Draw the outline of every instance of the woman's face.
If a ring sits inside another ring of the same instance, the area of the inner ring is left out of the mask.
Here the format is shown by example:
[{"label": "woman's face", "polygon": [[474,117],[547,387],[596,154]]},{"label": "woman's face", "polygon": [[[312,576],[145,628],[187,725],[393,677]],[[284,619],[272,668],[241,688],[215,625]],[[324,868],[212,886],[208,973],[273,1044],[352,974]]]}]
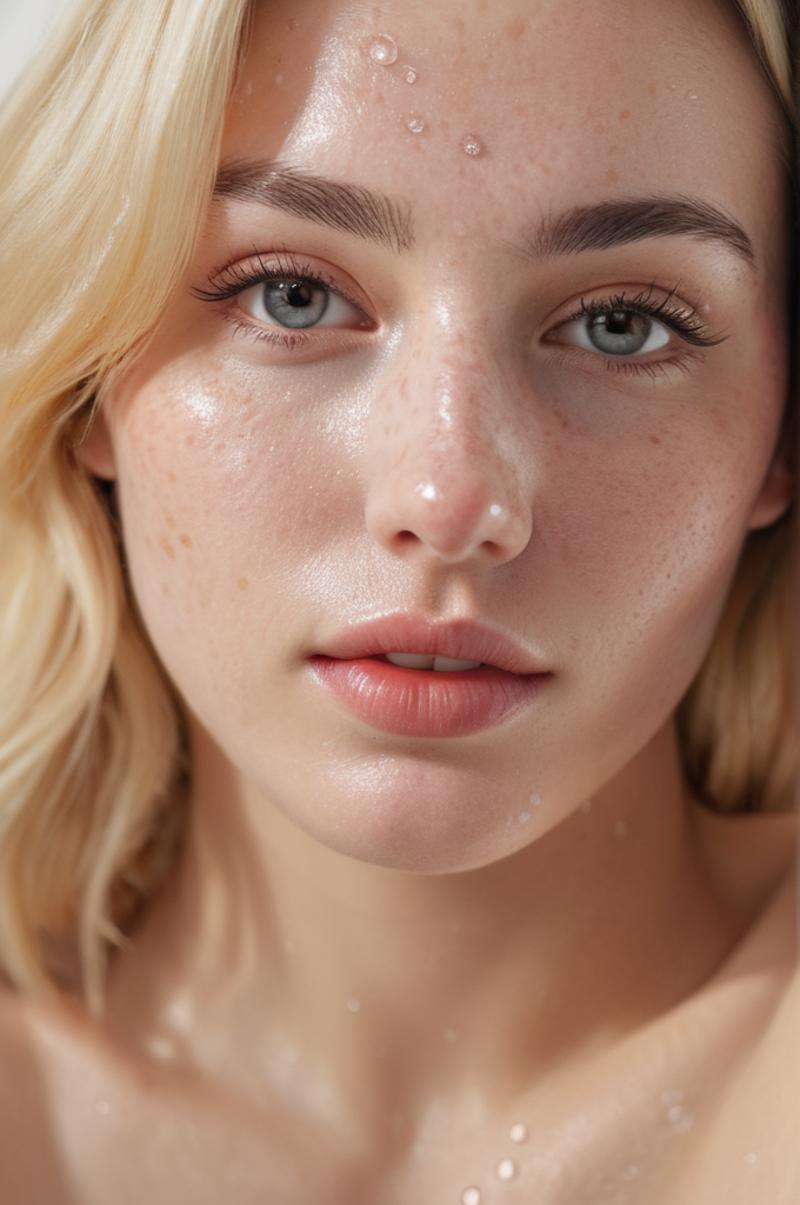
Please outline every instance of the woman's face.
[{"label": "woman's face", "polygon": [[[444,0],[434,5],[413,0],[282,0],[259,4],[250,49],[227,121],[221,162],[258,159],[360,191],[355,194],[292,185],[291,174],[212,203],[192,267],[174,294],[149,350],[109,399],[106,419],[83,449],[89,467],[116,478],[132,587],[154,646],[192,713],[242,778],[321,843],[367,861],[406,869],[453,870],[485,864],[524,846],[641,757],[673,712],[704,659],[747,532],[775,521],[790,499],[786,478],[769,470],[787,390],[786,266],[788,217],[778,150],[780,113],[729,4],[691,0],[588,7],[579,0]],[[504,723],[469,736],[438,740],[391,735],[355,719],[311,675],[306,661],[346,624],[409,609],[434,619],[474,618],[502,628],[533,650],[553,676],[535,703]],[[283,277],[212,302],[192,291],[229,291],[266,268]],[[528,824],[516,822],[533,792],[543,801]],[[364,215],[362,189],[378,195]]]}]

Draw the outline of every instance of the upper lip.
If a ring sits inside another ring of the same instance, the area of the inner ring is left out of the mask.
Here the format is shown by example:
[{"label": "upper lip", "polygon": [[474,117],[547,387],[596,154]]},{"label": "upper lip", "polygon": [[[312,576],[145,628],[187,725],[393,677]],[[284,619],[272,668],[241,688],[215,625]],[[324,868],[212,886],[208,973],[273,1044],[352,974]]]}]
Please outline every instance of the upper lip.
[{"label": "upper lip", "polygon": [[318,653],[338,659],[350,659],[388,653],[402,652],[444,656],[450,658],[475,660],[518,674],[543,673],[547,671],[524,646],[492,626],[469,620],[433,622],[418,614],[401,612],[378,618],[370,622],[341,629]]}]

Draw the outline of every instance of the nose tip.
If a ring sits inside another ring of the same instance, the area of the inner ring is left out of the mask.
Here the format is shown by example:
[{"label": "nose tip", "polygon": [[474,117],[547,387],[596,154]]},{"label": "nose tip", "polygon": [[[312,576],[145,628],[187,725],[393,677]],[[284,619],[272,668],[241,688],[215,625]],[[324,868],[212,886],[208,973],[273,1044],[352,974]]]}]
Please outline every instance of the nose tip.
[{"label": "nose tip", "polygon": [[395,492],[385,493],[368,508],[367,523],[374,537],[393,552],[405,554],[417,548],[445,563],[455,564],[473,560],[495,565],[513,559],[524,549],[530,537],[530,525],[519,508],[513,508],[479,479],[441,484],[428,478],[417,481],[400,501]]}]

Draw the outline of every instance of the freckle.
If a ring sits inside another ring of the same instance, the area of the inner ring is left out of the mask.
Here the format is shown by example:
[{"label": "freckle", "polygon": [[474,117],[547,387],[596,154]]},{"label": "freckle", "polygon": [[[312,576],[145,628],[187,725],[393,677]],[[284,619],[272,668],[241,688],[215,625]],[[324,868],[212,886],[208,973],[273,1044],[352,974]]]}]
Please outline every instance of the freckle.
[{"label": "freckle", "polygon": [[162,535],[159,542],[165,552],[170,559],[175,559],[175,552],[166,535]]},{"label": "freckle", "polygon": [[648,86],[648,93],[651,95],[656,95],[657,89],[655,83],[650,83]]},{"label": "freckle", "polygon": [[187,435],[185,439],[185,444],[191,446],[194,442],[194,437],[191,435]]},{"label": "freckle", "polygon": [[175,482],[176,480],[176,476],[174,472],[170,470],[168,473],[168,477],[171,482]]},{"label": "freckle", "polygon": [[650,441],[654,444],[660,445],[662,441],[660,437],[654,435],[650,435]]},{"label": "freckle", "polygon": [[179,536],[179,540],[182,545],[188,548],[192,548],[192,543],[191,539],[188,535],[184,533]]},{"label": "freckle", "polygon": [[510,21],[507,30],[508,38],[512,43],[516,43],[525,32],[525,19],[521,16]]},{"label": "freckle", "polygon": [[238,579],[238,587],[240,590],[244,590],[248,588],[249,584],[249,580],[243,577]]},{"label": "freckle", "polygon": [[619,179],[619,175],[617,171],[612,168],[606,174],[606,179],[608,183],[612,184],[616,184]]},{"label": "freckle", "polygon": [[176,526],[174,517],[168,511],[165,516],[166,522],[168,526],[172,527]]},{"label": "freckle", "polygon": [[625,121],[629,119],[631,115],[631,111],[628,109],[623,109],[619,115],[620,121]]}]

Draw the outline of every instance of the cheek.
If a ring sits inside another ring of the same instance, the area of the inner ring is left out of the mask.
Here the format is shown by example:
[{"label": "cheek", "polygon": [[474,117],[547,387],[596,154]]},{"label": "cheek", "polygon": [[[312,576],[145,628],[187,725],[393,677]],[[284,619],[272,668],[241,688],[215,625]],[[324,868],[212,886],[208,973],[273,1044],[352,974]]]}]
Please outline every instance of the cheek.
[{"label": "cheek", "polygon": [[575,656],[575,665],[595,678],[597,706],[608,705],[616,691],[630,690],[631,677],[639,677],[655,697],[674,706],[699,667],[710,642],[732,578],[744,537],[754,468],[733,455],[714,457],[713,444],[695,431],[682,436],[645,434],[612,451],[608,446],[587,448],[584,456],[573,459],[570,474],[560,474],[566,484],[553,492],[547,511],[539,516],[543,554],[535,576],[547,584],[543,592],[555,630],[562,635],[565,656]]},{"label": "cheek", "polygon": [[291,588],[292,576],[312,554],[312,547],[329,515],[316,496],[325,477],[320,450],[302,439],[301,426],[265,408],[262,398],[210,375],[201,380],[152,381],[127,401],[115,440],[119,475],[118,495],[131,582],[145,625],[170,676],[191,697],[193,691],[212,698],[220,690],[220,675],[232,686],[252,673],[254,641],[264,662],[269,649],[286,651],[286,632],[297,631],[296,594]]}]

